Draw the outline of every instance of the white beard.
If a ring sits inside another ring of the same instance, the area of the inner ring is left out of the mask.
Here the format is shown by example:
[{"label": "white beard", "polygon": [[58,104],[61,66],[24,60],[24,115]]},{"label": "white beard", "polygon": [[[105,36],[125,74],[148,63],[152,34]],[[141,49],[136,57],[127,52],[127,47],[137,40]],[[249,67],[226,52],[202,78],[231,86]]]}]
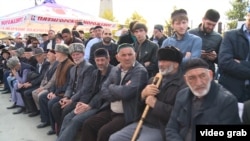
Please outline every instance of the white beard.
[{"label": "white beard", "polygon": [[74,59],[74,63],[78,65],[79,64],[85,59],[83,58],[80,59],[76,61]]},{"label": "white beard", "polygon": [[174,69],[174,65],[172,63],[169,67],[163,70],[159,69],[159,72],[164,76],[165,76],[171,73]]},{"label": "white beard", "polygon": [[192,92],[195,96],[199,97],[199,98],[204,96],[207,95],[208,91],[209,92],[211,85],[211,80],[206,86],[206,88],[200,92],[197,91],[188,84],[190,83],[187,83],[187,84]]}]

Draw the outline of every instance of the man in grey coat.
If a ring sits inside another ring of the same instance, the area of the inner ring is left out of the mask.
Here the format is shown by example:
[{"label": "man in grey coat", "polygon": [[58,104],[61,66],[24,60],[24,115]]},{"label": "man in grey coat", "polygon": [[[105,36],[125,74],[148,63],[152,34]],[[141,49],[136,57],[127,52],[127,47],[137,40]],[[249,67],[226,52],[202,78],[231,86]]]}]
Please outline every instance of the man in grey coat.
[{"label": "man in grey coat", "polygon": [[220,85],[213,81],[213,74],[208,65],[203,59],[198,58],[187,61],[185,68],[184,78],[188,87],[180,91],[177,95],[174,107],[172,111],[170,119],[165,130],[166,136],[166,141],[196,141],[196,125],[207,124],[205,125],[214,124],[240,124],[240,118],[238,112],[238,106],[236,97],[232,95],[229,91],[225,89]]},{"label": "man in grey coat", "polygon": [[101,110],[103,101],[101,97],[102,94],[101,87],[104,82],[108,77],[113,66],[109,64],[110,59],[109,55],[108,50],[104,49],[105,48],[100,48],[95,51],[94,56],[96,64],[98,69],[94,69],[92,78],[94,81],[93,85],[92,83],[91,91],[93,98],[92,97],[89,103],[78,103],[73,111],[66,115],[63,121],[62,125],[57,141],[73,141],[75,137],[85,120],[96,113]]},{"label": "man in grey coat", "polygon": [[87,104],[90,100],[92,96],[91,89],[91,85],[93,81],[92,76],[92,74],[94,70],[94,66],[88,62],[83,59],[84,53],[84,45],[81,43],[72,43],[69,47],[69,51],[72,58],[73,58],[74,62],[76,65],[71,68],[70,73],[70,77],[69,84],[66,89],[64,96],[60,101],[54,104],[52,109],[52,113],[57,125],[57,134],[59,133],[62,122],[64,117],[74,109],[78,101],[79,102]]},{"label": "man in grey coat", "polygon": [[87,141],[97,140],[98,141],[107,141],[110,135],[115,132],[121,129],[126,125],[134,121],[137,116],[137,104],[140,97],[141,90],[144,88],[148,80],[146,68],[136,61],[136,54],[132,45],[128,44],[122,44],[118,46],[116,57],[120,63],[120,64],[113,68],[110,73],[108,79],[104,83],[101,90],[103,99],[105,100],[107,104],[106,108],[101,111],[95,115],[85,121],[82,128],[82,140]]}]

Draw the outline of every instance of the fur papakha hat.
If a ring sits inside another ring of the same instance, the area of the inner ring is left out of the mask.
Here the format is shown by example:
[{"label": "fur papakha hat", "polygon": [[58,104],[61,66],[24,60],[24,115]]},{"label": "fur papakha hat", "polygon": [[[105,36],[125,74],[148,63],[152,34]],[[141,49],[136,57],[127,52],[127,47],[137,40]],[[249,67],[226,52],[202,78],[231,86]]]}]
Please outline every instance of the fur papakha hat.
[{"label": "fur papakha hat", "polygon": [[69,47],[65,44],[57,44],[55,47],[55,51],[58,52],[65,54],[65,55],[69,55]]},{"label": "fur papakha hat", "polygon": [[159,61],[162,60],[177,62],[177,63],[181,64],[183,56],[179,49],[175,47],[171,46],[167,46],[164,48],[160,48],[157,53],[157,57]]},{"label": "fur papakha hat", "polygon": [[71,54],[75,52],[85,53],[84,52],[85,46],[81,43],[72,43],[71,45],[70,43],[69,50],[70,55]]}]

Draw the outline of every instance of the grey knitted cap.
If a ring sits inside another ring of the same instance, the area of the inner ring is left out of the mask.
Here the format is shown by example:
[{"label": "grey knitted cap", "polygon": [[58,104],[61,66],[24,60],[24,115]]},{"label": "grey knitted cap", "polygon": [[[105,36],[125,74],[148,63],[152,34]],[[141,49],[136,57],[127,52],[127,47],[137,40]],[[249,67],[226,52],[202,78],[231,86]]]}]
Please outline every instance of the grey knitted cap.
[{"label": "grey knitted cap", "polygon": [[7,62],[7,66],[11,69],[13,69],[16,65],[20,63],[19,58],[18,60],[17,56],[14,56],[10,58]]},{"label": "grey knitted cap", "polygon": [[75,52],[85,53],[84,52],[85,46],[81,43],[72,43],[71,45],[70,43],[69,50],[70,55],[71,54]]}]

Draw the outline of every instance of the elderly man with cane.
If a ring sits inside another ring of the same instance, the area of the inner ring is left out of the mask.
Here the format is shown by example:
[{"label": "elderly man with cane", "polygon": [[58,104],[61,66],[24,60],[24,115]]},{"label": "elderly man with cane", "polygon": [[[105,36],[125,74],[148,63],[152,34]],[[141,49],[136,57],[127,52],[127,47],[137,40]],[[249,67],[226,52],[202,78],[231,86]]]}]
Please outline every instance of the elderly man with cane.
[{"label": "elderly man with cane", "polygon": [[133,133],[138,126],[138,122],[135,122],[127,126],[121,130],[111,135],[109,141],[125,141],[134,140],[134,137],[136,137],[138,141],[151,141],[155,140],[159,141],[163,141],[165,137],[164,131],[166,123],[167,123],[174,104],[176,95],[179,90],[186,87],[182,74],[180,65],[182,61],[182,54],[177,48],[173,47],[166,47],[158,50],[157,56],[158,58],[158,63],[159,71],[162,76],[162,80],[161,84],[158,88],[155,84],[151,84],[152,79],[149,80],[150,83],[145,87],[141,94],[141,100],[143,104],[147,104],[150,108],[144,120],[144,123],[141,128],[139,133]]}]

